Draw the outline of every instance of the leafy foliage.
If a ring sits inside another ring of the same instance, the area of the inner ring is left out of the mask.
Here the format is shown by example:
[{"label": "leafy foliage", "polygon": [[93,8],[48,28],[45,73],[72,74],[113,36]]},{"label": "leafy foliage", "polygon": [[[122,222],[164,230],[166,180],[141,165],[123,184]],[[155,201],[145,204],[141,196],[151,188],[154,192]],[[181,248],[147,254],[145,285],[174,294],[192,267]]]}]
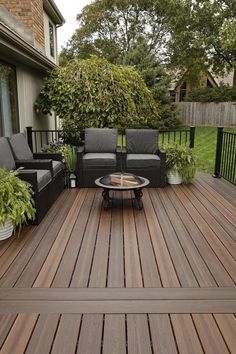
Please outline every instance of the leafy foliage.
[{"label": "leafy foliage", "polygon": [[62,159],[65,164],[67,171],[72,172],[70,173],[75,172],[76,168],[77,160],[77,151],[75,146],[71,146],[65,143],[63,139],[61,137],[59,140],[55,140],[50,143],[49,144],[44,146],[42,150],[44,152],[58,152],[62,154]]},{"label": "leafy foliage", "polygon": [[81,136],[81,132],[78,129],[77,121],[66,117],[64,117],[64,118],[62,121],[62,131],[61,135],[65,143],[70,145],[73,146],[78,146],[80,145],[82,140]]},{"label": "leafy foliage", "polygon": [[44,85],[41,92],[37,103],[44,112],[55,111],[58,116],[63,119],[63,128],[69,131],[72,125],[74,131],[88,127],[157,127],[159,123],[156,104],[150,91],[143,80],[134,68],[125,66],[118,66],[110,63],[104,59],[93,56],[91,59],[83,60],[75,60],[70,62],[64,67],[57,68],[51,72]]},{"label": "leafy foliage", "polygon": [[172,102],[168,89],[171,80],[165,69],[163,65],[160,65],[155,56],[149,49],[149,46],[146,41],[142,38],[140,38],[134,47],[128,52],[124,58],[125,64],[131,65],[137,68],[139,71],[149,89],[152,91],[155,101],[158,103],[160,120],[160,128],[175,128],[179,126],[180,122],[178,116],[177,106]]},{"label": "leafy foliage", "polygon": [[156,55],[160,58],[165,57],[164,47],[167,37],[167,29],[165,25],[172,7],[170,0],[96,0],[84,7],[81,13],[77,15],[78,24],[78,28],[69,42],[62,52],[61,57],[61,63],[74,58],[87,58],[92,54],[98,55],[105,58],[111,62],[121,64],[125,55],[140,37],[144,38],[149,45],[150,50],[154,50]]},{"label": "leafy foliage", "polygon": [[67,144],[67,148],[64,153],[64,159],[66,166],[67,170],[71,173],[75,173],[76,169],[77,159],[77,149],[75,147],[69,146]]},{"label": "leafy foliage", "polygon": [[169,145],[165,147],[166,153],[166,165],[167,171],[173,170],[178,172],[181,176],[183,180],[183,183],[189,183],[193,180],[196,170],[196,160],[194,152],[194,150],[187,147],[176,144],[172,144],[174,145]]},{"label": "leafy foliage", "polygon": [[236,2],[233,0],[176,0],[175,5],[178,9],[177,15],[173,16],[169,22],[169,26],[171,34],[168,45],[170,58],[173,66],[180,69],[189,70],[190,77],[196,75],[200,70],[204,72],[209,69],[216,74],[223,74],[225,69],[229,71],[236,68]]},{"label": "leafy foliage", "polygon": [[219,86],[219,87],[210,88],[208,87],[200,88],[193,91],[189,93],[185,99],[186,101],[193,102],[229,102],[236,101],[236,87]]},{"label": "leafy foliage", "polygon": [[161,126],[173,128],[179,126],[178,113],[175,106],[172,102],[168,91],[170,80],[162,64],[166,56],[166,44],[168,37],[168,33],[167,22],[174,8],[171,0],[116,0],[112,1],[108,0],[97,0],[87,5],[77,17],[78,21],[78,28],[71,39],[63,50],[60,56],[60,62],[63,66],[68,61],[74,58],[89,58],[91,54],[95,54],[106,59],[112,63],[136,66],[148,87],[153,93],[155,99],[159,107],[159,114],[161,121]]},{"label": "leafy foliage", "polygon": [[33,220],[35,216],[34,202],[32,196],[33,192],[30,185],[26,182],[18,178],[18,171],[10,172],[5,169],[0,168],[0,224],[4,224],[7,219],[11,219],[15,228],[27,222],[27,220]]}]

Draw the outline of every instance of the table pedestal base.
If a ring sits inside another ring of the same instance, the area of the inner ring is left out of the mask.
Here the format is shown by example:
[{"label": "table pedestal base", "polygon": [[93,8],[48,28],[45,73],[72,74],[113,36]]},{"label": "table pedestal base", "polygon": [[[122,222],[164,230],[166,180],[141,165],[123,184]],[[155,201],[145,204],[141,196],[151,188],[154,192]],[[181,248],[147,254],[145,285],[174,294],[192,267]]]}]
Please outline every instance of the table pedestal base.
[{"label": "table pedestal base", "polygon": [[[139,210],[142,210],[143,206],[142,198],[143,194],[142,192],[142,188],[138,188],[133,190],[135,197],[134,199],[136,200],[137,204]],[[109,194],[109,189],[104,189],[102,193],[102,195],[104,202],[104,209],[107,210],[112,199]]]}]

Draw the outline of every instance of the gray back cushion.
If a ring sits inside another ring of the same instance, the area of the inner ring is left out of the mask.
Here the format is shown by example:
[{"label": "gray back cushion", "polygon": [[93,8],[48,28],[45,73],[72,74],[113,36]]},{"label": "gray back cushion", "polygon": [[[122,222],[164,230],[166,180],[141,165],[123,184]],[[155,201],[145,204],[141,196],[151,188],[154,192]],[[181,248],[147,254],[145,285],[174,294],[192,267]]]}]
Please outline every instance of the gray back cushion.
[{"label": "gray back cushion", "polygon": [[147,129],[127,129],[126,132],[126,147],[127,153],[136,154],[154,154],[157,152],[158,146],[157,142],[158,136],[158,132],[157,130]]},{"label": "gray back cushion", "polygon": [[88,153],[113,153],[116,151],[117,143],[117,136],[118,134],[117,129],[99,128],[86,128],[85,131],[85,152]]},{"label": "gray back cushion", "polygon": [[33,159],[33,155],[31,151],[23,134],[22,133],[18,133],[18,134],[13,135],[9,140],[14,156],[16,160],[31,160]]},{"label": "gray back cushion", "polygon": [[15,161],[9,144],[7,138],[3,137],[1,137],[0,140],[0,168],[4,168],[3,167],[10,171],[15,169]]}]

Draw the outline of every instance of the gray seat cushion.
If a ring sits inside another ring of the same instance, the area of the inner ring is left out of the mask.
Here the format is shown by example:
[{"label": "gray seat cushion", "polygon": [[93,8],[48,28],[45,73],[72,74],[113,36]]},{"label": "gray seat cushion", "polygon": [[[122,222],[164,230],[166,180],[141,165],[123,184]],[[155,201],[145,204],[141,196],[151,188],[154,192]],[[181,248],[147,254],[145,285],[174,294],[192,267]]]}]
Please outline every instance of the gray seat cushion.
[{"label": "gray seat cushion", "polygon": [[85,168],[88,167],[115,167],[116,165],[116,154],[112,153],[88,153],[83,156],[83,165]]},{"label": "gray seat cushion", "polygon": [[5,168],[10,171],[10,170],[14,170],[16,166],[15,165],[15,161],[9,144],[7,138],[3,137],[1,137],[0,140],[0,168]]},{"label": "gray seat cushion", "polygon": [[14,156],[16,160],[29,160],[33,159],[33,155],[29,147],[24,135],[22,133],[18,133],[18,134],[13,135],[9,140]]},{"label": "gray seat cushion", "polygon": [[127,154],[127,158],[126,162],[127,168],[146,168],[153,167],[153,168],[161,166],[160,165],[160,160],[159,156],[151,154]]},{"label": "gray seat cushion", "polygon": [[157,141],[158,143],[158,132],[157,130],[147,129],[126,129],[126,149],[127,153],[134,154],[154,154],[157,152],[158,146]]},{"label": "gray seat cushion", "polygon": [[85,131],[85,152],[88,153],[114,153],[116,152],[117,142],[117,136],[118,134],[117,129],[99,128],[86,128]]},{"label": "gray seat cushion", "polygon": [[27,169],[23,169],[22,171],[27,173],[27,172],[31,173],[33,172],[37,172],[37,178],[38,190],[39,192],[51,182],[52,178],[51,179],[51,174],[49,170],[41,170]]},{"label": "gray seat cushion", "polygon": [[55,176],[61,171],[64,169],[64,166],[62,162],[60,161],[52,161],[53,169],[53,176]]}]

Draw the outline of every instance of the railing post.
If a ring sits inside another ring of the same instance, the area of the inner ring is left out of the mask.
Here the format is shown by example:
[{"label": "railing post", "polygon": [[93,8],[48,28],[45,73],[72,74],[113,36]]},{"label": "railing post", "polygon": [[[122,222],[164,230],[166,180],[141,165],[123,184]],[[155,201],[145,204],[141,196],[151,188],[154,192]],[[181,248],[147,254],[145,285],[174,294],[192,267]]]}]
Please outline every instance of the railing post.
[{"label": "railing post", "polygon": [[26,126],[27,136],[27,141],[30,148],[33,153],[33,142],[32,131],[32,127],[28,126],[27,128]]},{"label": "railing post", "polygon": [[220,178],[221,161],[222,151],[223,132],[224,127],[218,127],[217,136],[216,152],[215,159],[215,170],[213,176],[213,177],[218,178]]},{"label": "railing post", "polygon": [[190,127],[190,142],[189,146],[190,148],[194,148],[195,138],[195,127]]}]

